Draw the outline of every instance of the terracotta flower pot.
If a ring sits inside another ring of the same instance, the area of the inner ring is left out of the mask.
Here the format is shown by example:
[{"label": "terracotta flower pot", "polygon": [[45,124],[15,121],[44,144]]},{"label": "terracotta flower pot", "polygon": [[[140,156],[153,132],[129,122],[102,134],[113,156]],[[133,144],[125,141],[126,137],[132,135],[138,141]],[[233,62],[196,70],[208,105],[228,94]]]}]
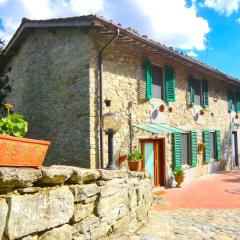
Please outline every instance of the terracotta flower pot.
[{"label": "terracotta flower pot", "polygon": [[165,108],[165,106],[163,104],[159,106],[159,110],[160,112],[164,112]]},{"label": "terracotta flower pot", "polygon": [[205,112],[204,110],[200,110],[200,115],[203,116]]},{"label": "terracotta flower pot", "polygon": [[19,166],[36,167],[41,166],[45,158],[50,142],[48,141],[35,140],[26,138],[14,137],[0,134],[0,166]]},{"label": "terracotta flower pot", "polygon": [[127,159],[127,155],[120,155],[118,158],[118,165],[119,169],[120,169],[127,165],[127,161],[126,163]]},{"label": "terracotta flower pot", "polygon": [[132,171],[142,171],[142,162],[144,161],[128,161],[129,170]]},{"label": "terracotta flower pot", "polygon": [[180,187],[181,183],[184,181],[184,176],[176,175],[175,176],[175,180],[177,183],[176,187]]}]

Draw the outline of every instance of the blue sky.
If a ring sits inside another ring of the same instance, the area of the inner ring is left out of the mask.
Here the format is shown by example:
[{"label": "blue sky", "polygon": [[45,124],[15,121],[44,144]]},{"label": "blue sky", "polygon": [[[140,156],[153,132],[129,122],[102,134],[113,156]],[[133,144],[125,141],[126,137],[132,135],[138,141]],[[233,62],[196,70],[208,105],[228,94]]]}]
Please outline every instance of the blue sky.
[{"label": "blue sky", "polygon": [[27,17],[31,19],[44,19],[62,17],[77,16],[87,14],[97,14],[121,23],[124,27],[132,26],[141,33],[146,34],[153,39],[182,51],[226,73],[235,77],[240,78],[240,43],[239,39],[240,35],[240,0],[0,0],[0,37],[8,41],[20,23],[22,17]]}]

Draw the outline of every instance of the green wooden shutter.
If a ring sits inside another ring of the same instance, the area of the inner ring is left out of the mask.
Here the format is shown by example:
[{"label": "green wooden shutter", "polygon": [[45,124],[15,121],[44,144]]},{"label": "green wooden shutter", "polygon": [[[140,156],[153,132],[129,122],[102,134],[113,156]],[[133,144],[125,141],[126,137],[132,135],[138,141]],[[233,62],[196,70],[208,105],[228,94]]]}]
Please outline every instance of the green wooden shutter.
[{"label": "green wooden shutter", "polygon": [[176,100],[175,94],[176,82],[174,74],[174,69],[175,68],[166,66],[165,69],[165,79],[166,95],[166,101],[169,102],[175,102]]},{"label": "green wooden shutter", "polygon": [[191,164],[193,167],[197,166],[197,156],[198,152],[197,137],[197,132],[195,131],[191,131]]},{"label": "green wooden shutter", "polygon": [[217,160],[221,160],[221,137],[220,130],[216,130],[216,151],[217,149],[216,153],[217,157],[216,155]]},{"label": "green wooden shutter", "polygon": [[194,86],[194,81],[192,76],[189,76],[188,83],[188,87],[189,91],[188,89],[189,93],[189,103],[192,105],[194,105],[194,101],[195,103],[194,98],[194,93],[195,95]]},{"label": "green wooden shutter", "polygon": [[228,110],[230,113],[233,109],[233,102],[234,98],[233,100],[234,96],[233,98],[233,92],[232,91],[228,91]]},{"label": "green wooden shutter", "polygon": [[173,134],[174,150],[174,170],[179,169],[182,167],[182,149],[181,134],[180,132],[176,132]]},{"label": "green wooden shutter", "polygon": [[146,89],[146,97],[147,99],[151,99],[152,97],[152,73],[151,62],[147,59],[144,60],[145,73]]},{"label": "green wooden shutter", "polygon": [[237,113],[240,113],[240,93],[238,93],[236,94],[237,108],[236,106]]},{"label": "green wooden shutter", "polygon": [[203,103],[203,107],[205,108],[209,107],[209,102],[208,97],[209,99],[208,86],[208,81],[206,80],[202,80],[202,91]]},{"label": "green wooden shutter", "polygon": [[203,138],[205,146],[204,157],[204,162],[208,163],[210,160],[210,134],[209,130],[205,130],[203,134]]}]

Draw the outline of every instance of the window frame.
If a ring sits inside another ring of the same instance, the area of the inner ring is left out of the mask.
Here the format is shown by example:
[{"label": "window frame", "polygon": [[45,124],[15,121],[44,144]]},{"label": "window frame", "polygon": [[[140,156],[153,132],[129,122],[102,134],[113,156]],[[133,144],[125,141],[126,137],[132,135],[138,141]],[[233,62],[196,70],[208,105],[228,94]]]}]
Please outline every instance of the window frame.
[{"label": "window frame", "polygon": [[[166,88],[165,90],[166,86],[165,79],[164,67],[153,63],[151,63],[152,79],[152,99],[157,100],[161,100],[165,102],[166,100]],[[153,67],[161,69],[162,75],[162,79],[161,94],[161,98],[157,98],[154,96],[153,95],[153,84],[154,86],[153,81]]]},{"label": "window frame", "polygon": [[[202,87],[203,83],[202,80],[197,78],[193,78],[193,82],[194,94],[194,105],[198,105],[203,107],[203,85]],[[199,92],[200,90],[200,105],[198,104],[196,104],[195,97],[196,93],[195,95],[196,89],[196,84],[194,83],[198,82],[200,87]]]},{"label": "window frame", "polygon": [[[217,137],[216,130],[211,130],[209,131],[210,135],[209,141],[210,147],[210,162],[214,162],[217,161]],[[211,139],[211,134],[214,134],[214,157],[212,157],[212,152],[211,141],[212,137]]]},{"label": "window frame", "polygon": [[187,146],[188,158],[186,163],[183,163],[183,146],[182,142],[181,143],[182,151],[182,156],[181,154],[182,160],[182,165],[185,166],[191,166],[191,137],[190,132],[185,132],[187,133],[181,133],[181,141],[182,141],[183,138],[182,136],[185,135],[187,135]]}]

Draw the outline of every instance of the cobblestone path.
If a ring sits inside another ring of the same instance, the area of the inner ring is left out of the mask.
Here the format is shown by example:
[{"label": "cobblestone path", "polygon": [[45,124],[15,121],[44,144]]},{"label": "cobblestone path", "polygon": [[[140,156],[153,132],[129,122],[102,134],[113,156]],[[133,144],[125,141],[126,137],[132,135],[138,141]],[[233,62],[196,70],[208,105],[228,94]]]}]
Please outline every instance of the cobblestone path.
[{"label": "cobblestone path", "polygon": [[179,240],[186,240],[190,239],[195,240],[211,240],[209,239],[218,240],[240,240],[240,209],[230,209],[232,210],[224,209],[211,210],[201,209],[183,209],[179,210],[156,211],[156,210],[151,211],[150,216],[149,222],[139,230],[133,233],[129,233],[121,236],[113,236],[108,239],[114,240],[156,240],[160,239]]}]

